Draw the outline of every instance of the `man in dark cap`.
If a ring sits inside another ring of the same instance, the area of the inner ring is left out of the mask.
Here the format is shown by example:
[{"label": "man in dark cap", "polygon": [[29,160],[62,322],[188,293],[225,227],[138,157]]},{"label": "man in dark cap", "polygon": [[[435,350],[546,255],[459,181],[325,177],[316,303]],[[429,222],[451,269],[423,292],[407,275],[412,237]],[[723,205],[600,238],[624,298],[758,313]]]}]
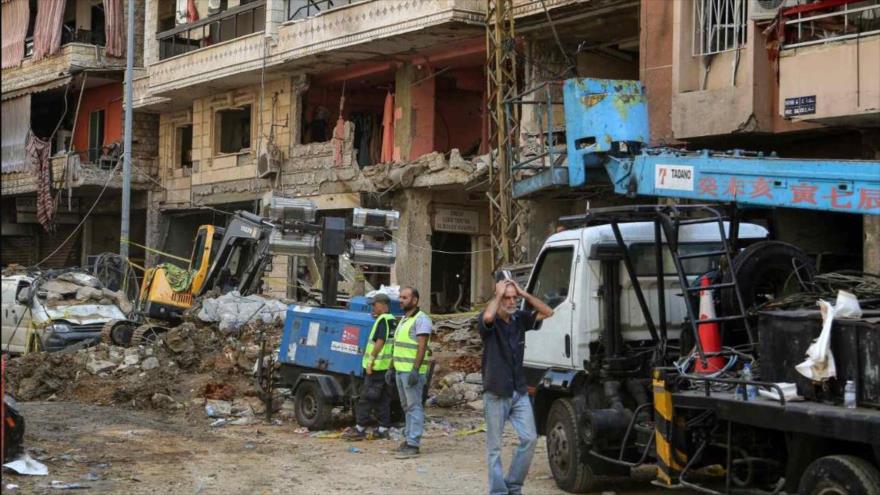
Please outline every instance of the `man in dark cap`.
[{"label": "man in dark cap", "polygon": [[393,336],[396,321],[390,311],[390,299],[386,294],[378,293],[372,299],[372,314],[376,319],[372,327],[365,352],[363,357],[364,381],[356,408],[356,418],[357,422],[355,428],[346,432],[343,437],[350,440],[361,440],[367,437],[365,426],[370,420],[371,413],[375,412],[379,425],[375,435],[376,438],[387,438],[390,425],[390,403],[391,395],[386,389],[385,374],[391,365],[392,347],[390,340]]}]

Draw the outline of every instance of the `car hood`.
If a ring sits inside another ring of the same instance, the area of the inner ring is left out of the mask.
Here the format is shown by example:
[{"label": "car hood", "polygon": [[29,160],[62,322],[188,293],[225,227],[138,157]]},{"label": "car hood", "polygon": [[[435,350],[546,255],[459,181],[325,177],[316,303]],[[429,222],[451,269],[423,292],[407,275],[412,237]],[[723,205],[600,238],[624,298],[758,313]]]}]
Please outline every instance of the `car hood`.
[{"label": "car hood", "polygon": [[126,319],[124,313],[115,305],[87,304],[82,304],[78,305],[69,305],[49,307],[45,307],[46,312],[51,320],[65,320],[75,324],[88,324],[105,322],[114,319]]}]

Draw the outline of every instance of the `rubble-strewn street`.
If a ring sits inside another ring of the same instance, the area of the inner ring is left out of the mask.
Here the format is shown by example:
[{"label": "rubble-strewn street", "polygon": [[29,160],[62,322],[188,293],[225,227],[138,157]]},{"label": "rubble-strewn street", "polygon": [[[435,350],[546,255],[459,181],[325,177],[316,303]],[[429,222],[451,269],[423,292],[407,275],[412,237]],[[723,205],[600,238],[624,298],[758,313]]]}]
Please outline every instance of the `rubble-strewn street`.
[{"label": "rubble-strewn street", "polygon": [[[483,434],[460,435],[482,422],[479,413],[430,409],[424,453],[420,460],[396,461],[389,455],[397,444],[396,440],[349,442],[336,438],[320,438],[296,432],[296,425],[286,421],[279,425],[267,425],[259,421],[252,425],[211,428],[203,418],[186,420],[183,415],[63,402],[35,402],[22,405],[22,411],[29,418],[27,444],[32,447],[31,455],[49,466],[49,477],[30,477],[4,473],[4,484],[19,484],[19,493],[54,493],[49,484],[54,480],[88,487],[88,493],[120,494],[211,493],[247,494],[326,493],[404,494],[416,492],[453,495],[482,493],[485,483]],[[544,446],[540,442],[529,478],[528,493],[538,495],[560,494],[549,474]],[[612,487],[623,493],[653,492],[645,478],[641,481],[620,482]],[[388,477],[388,472],[401,461],[407,469],[403,477]],[[515,435],[506,438],[505,459],[509,459]]]}]

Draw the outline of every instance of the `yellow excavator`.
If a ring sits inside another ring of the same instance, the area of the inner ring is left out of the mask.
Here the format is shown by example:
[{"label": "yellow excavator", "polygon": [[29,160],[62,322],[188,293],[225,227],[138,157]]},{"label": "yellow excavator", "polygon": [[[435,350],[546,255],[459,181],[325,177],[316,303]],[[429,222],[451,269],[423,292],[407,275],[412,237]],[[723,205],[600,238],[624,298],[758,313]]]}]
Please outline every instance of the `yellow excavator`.
[{"label": "yellow excavator", "polygon": [[101,340],[110,344],[124,346],[136,346],[153,341],[171,326],[179,322],[184,311],[192,307],[194,299],[216,289],[222,294],[236,289],[244,296],[257,292],[266,266],[271,258],[269,250],[270,240],[275,229],[274,225],[261,216],[245,211],[237,211],[225,228],[208,225],[199,226],[189,264],[186,270],[167,265],[162,265],[147,269],[142,280],[139,296],[129,320],[114,320],[104,325]]}]

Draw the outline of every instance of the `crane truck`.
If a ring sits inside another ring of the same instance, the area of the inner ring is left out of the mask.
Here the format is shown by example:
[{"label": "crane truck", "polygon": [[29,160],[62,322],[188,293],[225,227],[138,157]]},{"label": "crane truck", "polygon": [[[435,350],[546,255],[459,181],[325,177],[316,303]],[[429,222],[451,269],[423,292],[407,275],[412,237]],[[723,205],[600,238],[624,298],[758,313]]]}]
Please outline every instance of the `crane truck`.
[{"label": "crane truck", "polygon": [[[831,348],[838,363],[837,377],[818,383],[803,378],[793,369],[820,330],[818,311],[755,311],[758,301],[785,292],[786,284],[806,284],[816,273],[810,258],[794,245],[768,239],[764,227],[740,221],[737,206],[781,207],[880,215],[880,161],[794,160],[743,152],[712,153],[648,147],[647,107],[643,88],[638,81],[571,79],[563,83],[567,166],[552,168],[515,184],[514,195],[523,196],[550,184],[576,189],[596,175],[607,175],[617,194],[677,198],[708,204],[644,205],[595,209],[559,220],[567,229],[549,237],[539,252],[526,289],[554,307],[554,314],[526,336],[525,368],[539,433],[545,435],[551,471],[558,487],[573,493],[600,490],[605,476],[628,475],[635,466],[656,464],[658,486],[702,493],[805,493],[877,494],[880,485],[880,312],[866,311],[862,318],[834,322]],[[718,316],[700,315],[699,293],[718,305]],[[854,384],[856,408],[842,407],[846,383]],[[782,383],[796,382],[798,403],[782,390]],[[704,329],[720,326],[711,347]],[[762,292],[775,286],[776,294]]]}]

